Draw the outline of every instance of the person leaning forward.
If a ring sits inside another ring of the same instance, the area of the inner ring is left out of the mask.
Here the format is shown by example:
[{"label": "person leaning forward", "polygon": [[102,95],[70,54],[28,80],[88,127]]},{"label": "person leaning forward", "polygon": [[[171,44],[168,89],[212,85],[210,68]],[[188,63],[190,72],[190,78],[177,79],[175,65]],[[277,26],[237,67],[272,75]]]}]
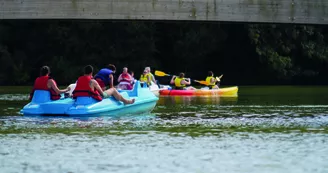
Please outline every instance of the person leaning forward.
[{"label": "person leaning forward", "polygon": [[123,97],[116,89],[117,88],[110,88],[104,91],[103,90],[95,79],[92,78],[93,71],[93,67],[90,65],[88,65],[84,67],[84,75],[78,78],[75,90],[73,92],[73,97],[74,99],[78,97],[90,97],[90,96],[96,100],[100,101],[104,98],[107,98],[113,95],[115,99],[121,101],[125,104],[133,104],[135,101],[135,99],[128,100]]},{"label": "person leaning forward", "polygon": [[101,69],[95,76],[94,78],[98,83],[104,92],[106,90],[106,86],[109,86],[109,88],[113,88],[114,86],[113,82],[114,78],[113,74],[115,74],[116,70],[116,69],[115,65],[111,64],[110,64],[105,68]]}]

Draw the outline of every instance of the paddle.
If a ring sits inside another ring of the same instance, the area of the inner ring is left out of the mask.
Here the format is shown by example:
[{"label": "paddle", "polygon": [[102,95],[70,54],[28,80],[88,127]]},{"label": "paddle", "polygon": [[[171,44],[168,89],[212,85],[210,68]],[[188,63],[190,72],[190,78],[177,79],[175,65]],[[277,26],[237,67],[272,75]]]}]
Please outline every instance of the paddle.
[{"label": "paddle", "polygon": [[204,85],[208,85],[206,81],[201,81],[195,80],[193,81]]},{"label": "paddle", "polygon": [[[194,80],[194,81],[204,85],[209,85],[206,81],[202,81]],[[217,77],[216,78],[217,81],[221,81],[219,80],[223,77],[223,73],[221,76]]]},{"label": "paddle", "polygon": [[223,73],[221,76],[217,77],[216,78],[217,81],[221,81],[219,80],[223,77]]},{"label": "paddle", "polygon": [[157,76],[161,76],[159,77],[168,76],[172,76],[169,74],[164,73],[166,72],[158,71],[156,69],[155,74]]},{"label": "paddle", "polygon": [[[164,73],[166,72],[158,71],[156,69],[155,74],[157,76],[162,76],[160,77],[167,76],[172,76],[169,74]],[[206,81],[202,81],[194,80],[192,81],[205,85],[207,85]]]}]

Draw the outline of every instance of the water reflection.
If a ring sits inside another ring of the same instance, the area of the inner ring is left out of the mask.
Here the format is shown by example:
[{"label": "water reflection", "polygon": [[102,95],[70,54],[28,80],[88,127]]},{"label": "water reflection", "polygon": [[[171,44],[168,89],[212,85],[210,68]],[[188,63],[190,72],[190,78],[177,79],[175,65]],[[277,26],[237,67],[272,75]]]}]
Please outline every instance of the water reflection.
[{"label": "water reflection", "polygon": [[[97,117],[76,118],[64,117],[46,117],[48,116],[31,117],[23,116],[13,117],[7,115],[21,115],[17,112],[28,102],[26,94],[19,95],[13,94],[6,94],[0,95],[0,130],[3,133],[20,133],[30,131],[39,131],[41,129],[48,132],[57,131],[67,132],[69,133],[83,130],[85,132],[95,131],[97,133],[102,133],[103,129],[112,130],[152,131],[167,132],[177,132],[185,133],[189,135],[203,135],[207,132],[213,135],[220,131],[246,131],[250,132],[259,131],[269,131],[271,132],[284,130],[287,131],[306,131],[310,132],[317,131],[324,133],[328,130],[328,108],[326,101],[316,95],[308,99],[312,95],[291,94],[284,97],[275,93],[263,94],[258,94],[259,89],[255,89],[252,95],[241,93],[239,97],[183,97],[179,96],[167,97],[160,97],[156,107],[151,113],[139,115],[131,115],[108,117],[104,114]],[[301,98],[291,104],[284,104],[292,98],[294,99]],[[274,93],[277,90],[269,90]],[[243,92],[243,88],[239,91]],[[278,99],[284,102],[277,101]]]},{"label": "water reflection", "polygon": [[[184,111],[172,113],[165,111],[161,112],[157,111],[153,113],[138,116],[134,115],[115,117],[69,118],[71,117],[28,117],[24,116],[20,117],[10,116],[6,116],[0,117],[0,133],[27,133],[31,132],[62,133],[74,133],[78,132],[102,134],[107,134],[111,131],[118,131],[122,130],[143,132],[148,131],[178,133],[182,133],[186,135],[196,136],[209,135],[217,135],[222,132],[297,132],[315,132],[328,133],[328,118],[327,114],[312,112],[310,116],[300,115],[296,113],[286,115],[277,113],[255,114],[248,112],[238,114],[228,111],[208,110],[204,110],[198,111]],[[326,113],[328,112],[326,108]]]},{"label": "water reflection", "polygon": [[216,105],[221,104],[236,104],[238,100],[238,97],[217,97],[219,96],[212,97],[214,96],[209,97],[185,96],[161,96],[158,102],[156,103],[159,105],[181,104],[189,105],[194,104],[212,104]]}]

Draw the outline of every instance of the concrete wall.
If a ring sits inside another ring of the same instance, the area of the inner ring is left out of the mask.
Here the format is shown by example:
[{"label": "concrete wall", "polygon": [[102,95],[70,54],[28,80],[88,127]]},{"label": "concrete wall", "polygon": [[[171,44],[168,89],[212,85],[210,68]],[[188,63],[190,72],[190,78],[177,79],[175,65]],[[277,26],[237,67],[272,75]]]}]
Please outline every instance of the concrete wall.
[{"label": "concrete wall", "polygon": [[0,19],[130,19],[153,20],[187,20],[210,21],[226,21],[249,22],[263,22],[286,23],[328,24],[328,0],[0,0]]}]

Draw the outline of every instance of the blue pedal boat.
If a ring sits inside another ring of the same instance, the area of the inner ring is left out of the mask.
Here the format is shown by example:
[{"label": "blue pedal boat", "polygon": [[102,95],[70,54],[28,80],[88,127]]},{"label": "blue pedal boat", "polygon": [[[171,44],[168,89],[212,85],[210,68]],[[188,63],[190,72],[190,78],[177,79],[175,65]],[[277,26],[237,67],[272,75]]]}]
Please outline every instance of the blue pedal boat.
[{"label": "blue pedal boat", "polygon": [[149,112],[151,112],[156,105],[159,98],[154,95],[147,87],[141,87],[140,83],[141,82],[137,81],[134,86],[133,90],[121,90],[119,91],[122,96],[127,99],[135,98],[135,103],[126,105],[122,102],[115,99],[113,96],[102,100],[103,101],[98,101],[90,97],[79,97],[75,99],[69,98],[64,98],[63,94],[61,99],[54,101],[51,100],[49,91],[40,90],[36,90],[33,97],[32,101],[23,107],[21,113],[27,116],[52,115],[61,116],[79,117],[102,116],[113,116],[131,114],[139,114]]}]

